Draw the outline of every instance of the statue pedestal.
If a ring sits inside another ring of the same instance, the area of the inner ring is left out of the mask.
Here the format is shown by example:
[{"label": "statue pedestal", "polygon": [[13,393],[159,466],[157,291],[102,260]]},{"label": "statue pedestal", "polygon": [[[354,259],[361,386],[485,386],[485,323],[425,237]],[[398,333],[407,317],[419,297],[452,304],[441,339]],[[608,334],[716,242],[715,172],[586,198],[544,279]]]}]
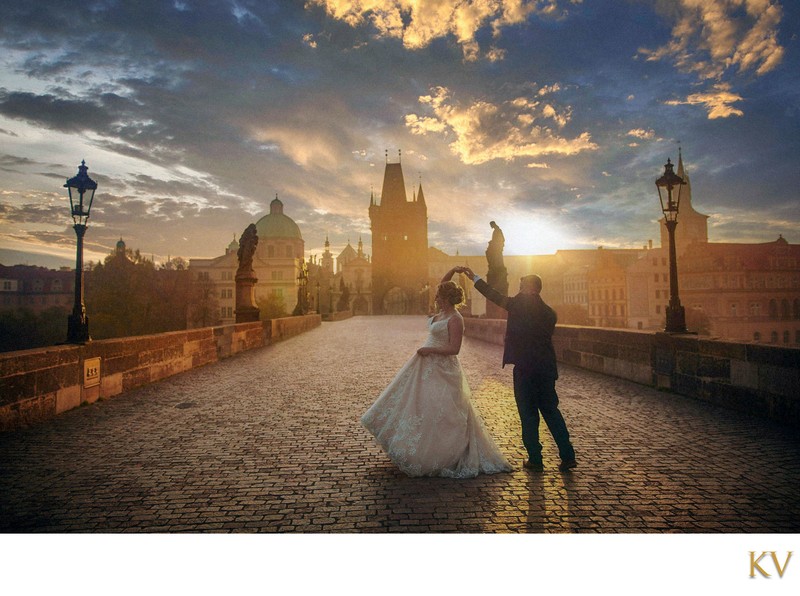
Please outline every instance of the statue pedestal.
[{"label": "statue pedestal", "polygon": [[[507,296],[508,292],[507,269],[505,267],[498,269],[489,269],[486,280],[489,285],[503,295]],[[507,311],[487,300],[486,303],[486,319],[507,319]]]},{"label": "statue pedestal", "polygon": [[260,312],[255,303],[255,286],[257,279],[253,271],[245,272],[237,272],[235,279],[236,283],[235,310],[235,323],[254,322],[260,320]]}]

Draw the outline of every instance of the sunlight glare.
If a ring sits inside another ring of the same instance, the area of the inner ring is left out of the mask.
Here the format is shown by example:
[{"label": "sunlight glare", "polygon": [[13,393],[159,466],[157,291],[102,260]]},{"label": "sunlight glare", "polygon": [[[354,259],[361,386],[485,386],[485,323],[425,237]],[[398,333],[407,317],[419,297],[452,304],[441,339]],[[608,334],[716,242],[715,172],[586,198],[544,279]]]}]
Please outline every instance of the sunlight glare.
[{"label": "sunlight glare", "polygon": [[509,255],[537,255],[554,254],[557,250],[569,247],[572,243],[567,235],[558,224],[549,217],[539,217],[526,213],[517,212],[500,219],[495,220],[502,230],[505,238],[505,247],[504,254]]}]

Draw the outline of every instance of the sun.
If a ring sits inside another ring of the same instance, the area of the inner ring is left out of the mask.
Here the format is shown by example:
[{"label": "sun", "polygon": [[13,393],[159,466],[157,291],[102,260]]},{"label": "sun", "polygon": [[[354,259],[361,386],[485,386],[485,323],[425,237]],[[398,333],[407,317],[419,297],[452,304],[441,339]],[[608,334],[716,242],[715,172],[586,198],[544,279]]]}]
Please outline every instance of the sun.
[{"label": "sun", "polygon": [[537,255],[554,254],[557,250],[566,248],[573,243],[568,235],[558,223],[548,217],[536,217],[518,212],[495,220],[502,230],[505,238],[505,245],[504,254],[509,255]]}]

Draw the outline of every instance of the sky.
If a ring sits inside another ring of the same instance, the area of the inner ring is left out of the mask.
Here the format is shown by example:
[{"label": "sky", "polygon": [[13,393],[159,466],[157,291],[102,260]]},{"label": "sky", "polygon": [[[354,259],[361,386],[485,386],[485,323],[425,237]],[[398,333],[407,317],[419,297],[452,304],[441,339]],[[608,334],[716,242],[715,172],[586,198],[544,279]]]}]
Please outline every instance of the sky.
[{"label": "sky", "polygon": [[715,242],[800,241],[800,2],[759,0],[207,0],[89,0],[78,4],[55,0],[6,1],[0,31],[0,250],[74,258],[75,240],[64,183],[84,159],[98,188],[85,241],[87,260],[102,260],[119,240],[160,262],[169,257],[214,257],[268,210],[276,195],[302,230],[307,255],[320,254],[327,236],[335,253],[361,239],[370,254],[369,195],[380,193],[386,159],[402,162],[409,198],[421,182],[428,207],[429,243],[450,254],[482,255],[491,236],[490,220],[496,220],[506,234],[505,254],[551,254],[560,249],[658,246],[661,212],[655,182],[668,158],[677,163],[680,146],[696,210],[709,216],[709,240]]}]

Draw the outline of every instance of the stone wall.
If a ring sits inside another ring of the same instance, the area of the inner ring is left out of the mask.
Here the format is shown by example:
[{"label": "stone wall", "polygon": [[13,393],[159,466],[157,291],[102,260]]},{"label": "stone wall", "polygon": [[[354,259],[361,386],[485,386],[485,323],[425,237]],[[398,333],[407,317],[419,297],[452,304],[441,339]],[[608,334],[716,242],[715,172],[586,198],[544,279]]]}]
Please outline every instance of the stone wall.
[{"label": "stone wall", "polygon": [[[690,335],[673,335],[659,332],[567,326],[558,325],[553,340],[557,356],[561,362],[710,402],[725,407],[772,419],[796,427],[800,427],[800,349],[715,339]],[[465,336],[503,345],[506,321],[465,318]]]},{"label": "stone wall", "polygon": [[353,317],[353,311],[347,310],[345,311],[340,311],[331,313],[327,313],[322,315],[322,320],[326,322],[333,322],[345,320]]},{"label": "stone wall", "polygon": [[[0,430],[9,430],[44,420],[85,403],[92,403],[102,398],[109,398],[143,385],[256,348],[280,341],[319,326],[321,322],[319,314],[261,322],[245,323],[134,337],[94,341],[82,346],[64,345],[0,354]],[[91,371],[99,357],[99,371]]]}]

